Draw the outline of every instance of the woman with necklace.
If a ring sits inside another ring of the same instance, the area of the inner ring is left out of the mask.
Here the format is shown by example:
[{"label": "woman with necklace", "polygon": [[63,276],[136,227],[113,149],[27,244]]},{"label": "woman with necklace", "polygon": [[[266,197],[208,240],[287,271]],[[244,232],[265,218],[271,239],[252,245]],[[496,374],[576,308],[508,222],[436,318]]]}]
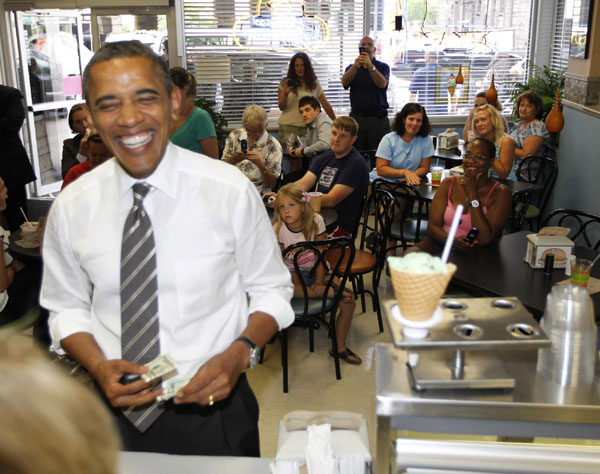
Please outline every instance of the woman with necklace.
[{"label": "woman with necklace", "polygon": [[214,124],[208,112],[195,106],[193,102],[196,96],[197,88],[197,81],[193,74],[180,67],[170,69],[170,74],[174,84],[180,91],[179,113],[172,119],[170,140],[176,145],[189,150],[206,155],[212,158],[219,159],[219,149]]},{"label": "woman with necklace", "polygon": [[543,115],[543,102],[538,94],[531,90],[523,93],[517,98],[516,106],[521,122],[517,123],[510,135],[515,144],[515,155],[517,159],[522,160],[529,156],[543,156],[549,138],[549,134],[544,123],[541,119]]},{"label": "woman with necklace", "polygon": [[505,133],[502,123],[502,117],[494,106],[486,104],[481,106],[477,107],[473,124],[473,130],[475,137],[483,137],[494,143],[496,151],[494,160],[490,176],[497,179],[505,179],[511,181],[516,181],[516,175],[514,170],[515,148],[513,140]]},{"label": "woman with necklace", "polygon": [[[461,203],[464,207],[463,215],[458,228],[453,246],[456,250],[465,252],[477,245],[489,245],[499,237],[509,218],[512,200],[511,192],[508,187],[488,177],[488,172],[495,160],[495,144],[489,140],[479,137],[469,143],[463,159],[464,176],[446,178],[440,186],[431,204],[427,232],[428,236],[406,252],[422,251],[437,255],[441,255],[456,208]],[[471,244],[464,239],[472,228],[478,228],[478,236]]]}]

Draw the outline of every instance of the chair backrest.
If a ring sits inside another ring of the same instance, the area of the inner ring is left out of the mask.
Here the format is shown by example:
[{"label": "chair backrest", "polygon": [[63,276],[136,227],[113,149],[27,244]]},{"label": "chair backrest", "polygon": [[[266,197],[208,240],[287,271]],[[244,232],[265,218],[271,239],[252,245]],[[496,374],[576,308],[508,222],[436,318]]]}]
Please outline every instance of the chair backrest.
[{"label": "chair backrest", "polygon": [[365,192],[360,202],[360,209],[357,215],[355,222],[350,230],[350,234],[353,239],[357,239],[356,238],[358,234],[358,230],[364,217],[368,211],[367,212],[368,207],[364,206],[367,200],[367,192]]},{"label": "chair backrest", "polygon": [[366,161],[369,166],[369,170],[375,168],[376,164],[376,150],[362,150],[358,152],[364,157]]},{"label": "chair backrest", "polygon": [[572,209],[556,209],[549,214],[541,227],[550,226],[548,225],[566,227],[572,230],[567,236],[578,245],[584,245],[589,248],[600,249],[600,215]]},{"label": "chair backrest", "polygon": [[[342,291],[348,279],[355,253],[354,241],[352,237],[338,237],[330,240],[307,241],[291,245],[283,250],[284,261],[289,262],[293,265],[294,271],[298,276],[304,294],[304,316],[308,315],[309,298],[308,287],[312,286],[308,279],[315,276],[319,268],[325,271],[325,290],[322,300],[321,313],[337,309],[342,297]],[[333,302],[327,297],[333,293]],[[336,278],[340,279],[340,284],[336,284]]]},{"label": "chair backrest", "polygon": [[544,186],[541,191],[533,193],[531,197],[532,201],[539,209],[541,214],[545,208],[557,179],[558,173],[558,166],[555,160],[544,156],[528,156],[519,162],[516,174],[519,181],[538,184]]},{"label": "chair backrest", "polygon": [[[372,184],[372,191],[380,189],[388,191],[394,196],[397,206],[396,212],[401,212],[400,222],[402,223],[409,219],[414,219],[416,226],[415,242],[420,240],[420,230],[422,217],[424,214],[423,209],[425,202],[416,188],[404,182],[393,182],[381,179],[377,179]],[[404,241],[405,239],[402,225],[400,225],[401,240]],[[417,206],[416,212],[415,205]]]},{"label": "chair backrest", "polygon": [[531,201],[531,195],[530,191],[522,191],[514,194],[513,193],[512,200],[511,212],[508,226],[511,234],[522,230],[526,215],[527,209]]}]

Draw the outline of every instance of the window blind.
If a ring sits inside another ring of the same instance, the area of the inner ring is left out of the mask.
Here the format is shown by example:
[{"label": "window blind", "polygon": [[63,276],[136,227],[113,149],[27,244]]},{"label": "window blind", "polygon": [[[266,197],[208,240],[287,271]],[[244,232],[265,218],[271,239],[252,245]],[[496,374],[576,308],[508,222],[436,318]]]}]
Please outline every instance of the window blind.
[{"label": "window blind", "polygon": [[231,125],[239,125],[244,108],[251,103],[262,106],[273,120],[280,114],[277,104],[277,91],[280,82],[286,74],[291,57],[298,51],[305,51],[310,57],[318,79],[329,101],[338,114],[349,114],[349,93],[343,90],[341,78],[346,66],[351,64],[358,54],[358,44],[363,35],[364,19],[364,5],[362,1],[346,0],[303,1],[285,0],[258,1],[222,0],[183,1],[186,56],[186,67],[196,75],[198,80],[198,95],[216,103],[216,110],[221,112]]}]

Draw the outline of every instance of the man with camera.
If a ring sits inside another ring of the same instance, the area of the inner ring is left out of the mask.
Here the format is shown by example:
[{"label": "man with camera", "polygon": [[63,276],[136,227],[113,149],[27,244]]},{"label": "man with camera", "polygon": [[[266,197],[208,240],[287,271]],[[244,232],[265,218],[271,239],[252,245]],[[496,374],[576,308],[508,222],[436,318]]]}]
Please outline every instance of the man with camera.
[{"label": "man with camera", "polygon": [[358,150],[375,150],[383,136],[391,131],[388,116],[387,90],[390,73],[389,65],[375,59],[375,47],[374,40],[367,36],[362,39],[359,45],[359,55],[352,66],[348,66],[342,78],[342,84],[345,89],[350,88],[351,115],[359,125],[359,134],[355,145]]},{"label": "man with camera", "polygon": [[304,146],[295,148],[289,148],[289,154],[292,159],[304,158],[302,168],[306,171],[310,158],[318,154],[330,149],[331,126],[332,122],[321,110],[321,106],[319,102],[315,97],[309,96],[303,96],[299,102],[299,111],[307,128],[306,134],[302,140]]}]

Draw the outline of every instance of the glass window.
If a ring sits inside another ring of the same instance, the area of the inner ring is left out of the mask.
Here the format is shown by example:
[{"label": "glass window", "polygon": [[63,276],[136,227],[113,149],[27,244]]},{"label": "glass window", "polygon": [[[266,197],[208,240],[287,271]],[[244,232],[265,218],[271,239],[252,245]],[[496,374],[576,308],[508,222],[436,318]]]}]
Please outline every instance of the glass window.
[{"label": "glass window", "polygon": [[[466,114],[472,106],[475,93],[488,90],[493,75],[500,100],[509,112],[510,83],[525,80],[529,51],[531,0],[497,0],[493,2],[438,0],[373,0],[365,2],[356,0],[277,0],[273,1],[209,0],[188,1],[184,0],[184,15],[187,67],[199,76],[199,95],[214,101],[229,121],[239,122],[245,104],[256,103],[266,108],[272,118],[278,117],[277,85],[286,72],[289,59],[297,50],[307,51],[313,61],[318,78],[337,114],[349,113],[349,93],[342,88],[340,80],[346,67],[352,63],[357,54],[357,45],[366,29],[376,39],[377,57],[393,69],[388,91],[391,115],[410,100],[417,100],[425,105],[432,115]],[[403,30],[395,31],[395,18],[398,14],[403,16]],[[460,69],[464,82],[453,87]],[[364,28],[364,16],[369,17],[369,26]]]}]

